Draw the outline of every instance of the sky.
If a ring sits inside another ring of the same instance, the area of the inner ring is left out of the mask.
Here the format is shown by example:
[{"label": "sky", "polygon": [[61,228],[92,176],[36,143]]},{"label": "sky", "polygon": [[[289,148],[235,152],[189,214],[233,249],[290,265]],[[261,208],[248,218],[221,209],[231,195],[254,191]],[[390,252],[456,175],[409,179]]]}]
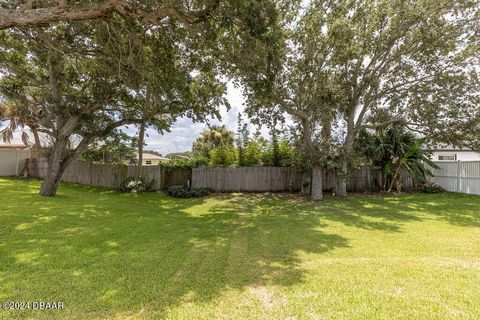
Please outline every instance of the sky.
[{"label": "sky", "polygon": [[[180,118],[175,123],[169,132],[165,132],[163,135],[158,133],[155,129],[151,128],[147,129],[145,140],[147,145],[144,149],[148,150],[154,150],[164,155],[175,152],[191,151],[193,141],[197,138],[206,127],[206,123],[194,123],[190,118]],[[237,119],[239,112],[243,113],[245,109],[244,100],[241,88],[236,88],[230,81],[227,86],[227,91],[226,96],[230,105],[230,110],[223,106],[220,110],[221,120],[211,118],[208,122],[210,124],[224,124],[230,130],[236,132],[237,128]],[[130,135],[135,135],[138,128],[131,126],[127,129],[122,130]],[[243,114],[242,117],[249,125],[250,132],[255,127],[248,121],[247,116]],[[262,135],[268,136],[268,128],[262,127]]]}]

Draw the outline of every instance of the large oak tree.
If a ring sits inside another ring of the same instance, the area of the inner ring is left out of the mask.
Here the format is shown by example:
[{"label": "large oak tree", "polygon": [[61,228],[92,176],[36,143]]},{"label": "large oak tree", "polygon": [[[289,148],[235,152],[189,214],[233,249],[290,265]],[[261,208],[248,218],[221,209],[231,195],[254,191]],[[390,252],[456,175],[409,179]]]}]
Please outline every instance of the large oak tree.
[{"label": "large oak tree", "polygon": [[77,1],[73,4],[68,1],[57,2],[50,1],[19,3],[15,1],[2,2],[2,28],[10,28],[1,33],[0,61],[2,70],[2,100],[10,103],[28,99],[29,107],[42,108],[41,129],[55,139],[49,154],[49,171],[41,187],[40,195],[54,195],[65,168],[82,153],[92,141],[107,135],[121,125],[151,122],[163,129],[167,129],[177,116],[186,115],[199,120],[207,114],[216,113],[224,90],[219,74],[237,69],[232,53],[237,47],[248,46],[248,42],[261,41],[261,36],[269,31],[268,25],[275,21],[276,5],[273,1],[246,1],[158,1],[138,2],[104,1],[96,3]]},{"label": "large oak tree", "polygon": [[[480,6],[478,1],[423,0],[417,1],[390,0],[383,1],[342,0],[333,5],[323,1],[316,2],[320,11],[329,12],[317,29],[333,44],[325,68],[333,71],[339,99],[335,109],[340,113],[339,124],[343,129],[340,141],[343,146],[343,155],[350,155],[360,130],[383,127],[393,122],[404,122],[413,130],[433,141],[441,141],[456,144],[463,144],[472,130],[478,130],[479,123],[471,120],[478,118],[480,90],[478,72],[480,66],[478,45]],[[381,119],[371,115],[386,111],[392,116],[386,121],[369,122],[369,119]],[[346,181],[339,181],[338,194],[346,195]],[[345,175],[347,170],[347,157],[342,160]]]},{"label": "large oak tree", "polygon": [[[274,109],[290,114],[296,120],[304,134],[304,145],[311,150],[309,160],[321,159],[331,145],[323,142],[329,139],[337,146],[340,166],[337,194],[346,196],[347,163],[353,156],[356,139],[362,130],[382,127],[395,122],[402,122],[411,130],[429,138],[432,142],[446,142],[458,145],[478,141],[475,137],[479,130],[479,62],[480,6],[478,1],[424,0],[413,1],[397,0],[368,1],[364,0],[342,0],[336,1],[314,0],[298,13],[297,18],[283,24],[283,47],[261,47],[256,50],[264,59],[258,59],[250,73],[242,74],[249,96],[250,107],[255,111],[267,111],[270,117]],[[320,176],[320,168],[314,171],[312,198],[320,198],[321,181],[316,178]],[[368,119],[382,119],[372,116],[379,112],[390,114],[389,120],[372,122]],[[318,139],[317,148],[312,148],[312,137]]]}]

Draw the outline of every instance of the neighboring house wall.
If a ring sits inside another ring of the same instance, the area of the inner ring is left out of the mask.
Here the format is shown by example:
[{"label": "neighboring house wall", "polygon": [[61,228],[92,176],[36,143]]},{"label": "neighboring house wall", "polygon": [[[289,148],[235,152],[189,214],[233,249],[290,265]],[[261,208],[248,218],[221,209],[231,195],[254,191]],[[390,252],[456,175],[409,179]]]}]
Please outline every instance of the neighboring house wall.
[{"label": "neighboring house wall", "polygon": [[145,166],[154,166],[162,164],[170,161],[171,160],[166,158],[160,157],[156,157],[152,158],[147,156],[142,159],[142,165]]},{"label": "neighboring house wall", "polygon": [[30,154],[29,150],[24,150],[4,148],[0,148],[0,176],[14,176],[19,175],[26,165],[26,159],[29,158]]},{"label": "neighboring house wall", "polygon": [[143,159],[142,161],[142,165],[145,166],[155,166],[160,164],[161,162],[160,160],[156,159]]},{"label": "neighboring house wall", "polygon": [[[157,166],[163,163],[171,161],[170,160],[170,159],[162,157],[158,155],[149,153],[143,153],[142,162],[142,166]],[[138,154],[137,153],[137,163],[139,159]]]},{"label": "neighboring house wall", "polygon": [[458,160],[463,161],[480,161],[480,153],[477,153],[473,151],[462,151],[447,150],[443,151],[434,151],[432,157],[433,161],[454,161]]}]

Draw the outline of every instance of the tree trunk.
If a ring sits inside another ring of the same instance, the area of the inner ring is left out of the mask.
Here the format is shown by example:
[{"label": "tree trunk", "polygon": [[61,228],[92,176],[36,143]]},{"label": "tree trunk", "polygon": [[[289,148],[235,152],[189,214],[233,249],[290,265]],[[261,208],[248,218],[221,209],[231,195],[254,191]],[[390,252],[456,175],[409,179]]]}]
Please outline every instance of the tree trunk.
[{"label": "tree trunk", "polygon": [[57,140],[48,158],[48,168],[47,173],[41,186],[39,194],[42,196],[54,196],[56,193],[60,183],[63,173],[73,161],[78,159],[87,148],[92,138],[90,137],[83,137],[83,138],[73,152],[72,152],[65,156],[67,149],[69,137],[65,137],[64,138]]},{"label": "tree trunk", "polygon": [[345,114],[345,120],[347,124],[347,132],[343,146],[345,150],[344,151],[345,154],[341,160],[341,166],[337,181],[336,191],[338,196],[343,197],[347,197],[347,186],[348,168],[347,155],[352,149],[354,145],[355,139],[357,132],[356,124],[361,122],[362,115],[359,115],[359,119],[355,122],[355,108],[353,103]]},{"label": "tree trunk", "polygon": [[143,149],[145,134],[145,127],[150,118],[147,115],[149,110],[150,102],[150,88],[147,86],[146,90],[144,108],[143,107],[142,123],[140,124],[139,137],[138,154],[139,152],[139,162],[138,164],[136,178],[139,179],[142,177],[143,159]]},{"label": "tree trunk", "polygon": [[346,161],[342,161],[342,163],[340,175],[337,180],[337,195],[341,197],[346,197],[347,195],[347,177],[348,171],[347,163]]},{"label": "tree trunk", "polygon": [[[323,196],[322,193],[323,186],[322,175],[322,168],[318,164],[314,164],[312,169],[312,173],[309,186],[305,188],[302,184],[302,191],[304,195],[310,193],[312,200],[321,200]],[[303,125],[304,133],[303,131],[305,147],[310,157],[312,157],[313,163],[315,163],[314,155],[315,151],[312,139],[312,128],[310,123],[308,119],[303,119]],[[304,174],[304,182],[306,180]]]},{"label": "tree trunk", "polygon": [[54,146],[48,158],[48,168],[47,173],[41,186],[39,194],[42,196],[54,196],[57,190],[63,173],[65,168],[65,165],[63,161],[64,156],[67,146],[67,137],[57,141]]},{"label": "tree trunk", "polygon": [[40,150],[41,146],[41,143],[38,131],[36,127],[32,126],[30,128],[34,137],[35,148],[38,150]]},{"label": "tree trunk", "polygon": [[143,159],[143,148],[145,132],[145,122],[141,123],[139,132],[138,158],[139,162],[138,162],[136,178],[139,179],[140,179],[142,175]]},{"label": "tree trunk", "polygon": [[34,139],[34,144],[31,155],[32,158],[37,158],[40,156],[41,144],[40,138],[39,135],[37,128],[33,125],[29,125],[30,131],[32,132]]},{"label": "tree trunk", "polygon": [[[309,172],[308,171],[304,171],[302,175],[302,186],[301,191],[302,195],[309,195],[311,194],[311,176]],[[309,179],[310,181],[308,184],[306,184]]]},{"label": "tree trunk", "polygon": [[312,170],[312,174],[311,193],[311,199],[315,201],[322,200],[323,196],[322,187],[322,177],[323,171],[321,167],[319,166],[314,166]]},{"label": "tree trunk", "polygon": [[57,191],[65,168],[62,167],[60,163],[53,164],[49,160],[49,167],[46,175],[42,183],[39,194],[46,197],[55,196]]},{"label": "tree trunk", "polygon": [[388,191],[390,194],[395,184],[397,187],[397,193],[398,191],[398,181],[400,169],[400,167],[398,167],[395,171],[394,176],[393,174],[392,180],[389,187]]}]

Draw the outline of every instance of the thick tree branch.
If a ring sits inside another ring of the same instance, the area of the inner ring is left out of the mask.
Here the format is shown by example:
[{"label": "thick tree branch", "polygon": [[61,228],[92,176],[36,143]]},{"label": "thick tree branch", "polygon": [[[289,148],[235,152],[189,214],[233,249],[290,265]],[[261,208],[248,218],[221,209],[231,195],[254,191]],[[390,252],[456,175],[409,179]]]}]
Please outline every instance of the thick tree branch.
[{"label": "thick tree branch", "polygon": [[301,119],[302,120],[308,120],[308,114],[302,111],[295,109],[288,104],[285,100],[278,92],[274,92],[273,94],[276,102],[278,103],[283,110],[291,115],[295,116]]},{"label": "thick tree branch", "polygon": [[142,23],[149,25],[156,24],[167,18],[177,18],[190,32],[195,32],[193,26],[197,23],[201,22],[208,18],[211,10],[217,6],[212,7],[208,10],[204,10],[187,12],[183,12],[172,6],[162,6],[157,9],[150,12],[133,6],[124,0],[107,0],[99,4],[94,4],[82,6],[69,5],[64,1],[60,1],[60,4],[52,7],[42,8],[0,9],[0,30],[15,27],[29,27],[46,25],[61,21],[83,21],[99,19],[117,13],[125,17],[129,17],[137,20]]},{"label": "thick tree branch", "polygon": [[66,156],[64,158],[61,162],[61,164],[64,168],[68,167],[71,163],[79,158],[85,151],[88,147],[91,141],[91,137],[83,137],[79,144],[77,146],[73,151],[73,152]]},{"label": "thick tree branch", "polygon": [[97,131],[91,132],[78,132],[81,136],[87,137],[91,140],[97,138],[101,138],[106,136],[112,133],[113,130],[124,125],[139,124],[143,121],[141,119],[125,118],[123,119],[112,122],[109,124],[104,128]]}]

